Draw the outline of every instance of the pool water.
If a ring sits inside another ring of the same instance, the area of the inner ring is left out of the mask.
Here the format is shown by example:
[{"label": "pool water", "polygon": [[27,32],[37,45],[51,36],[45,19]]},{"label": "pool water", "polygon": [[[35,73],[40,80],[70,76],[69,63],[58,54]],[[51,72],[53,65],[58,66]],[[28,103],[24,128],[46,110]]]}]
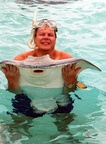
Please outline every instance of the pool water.
[{"label": "pool water", "polygon": [[20,53],[30,50],[28,49],[27,42],[30,36],[31,26],[34,11],[37,7],[37,19],[46,18],[52,19],[56,21],[58,26],[58,30],[57,39],[56,49],[62,50],[71,53],[74,57],[83,58],[88,60],[98,66],[102,71],[100,72],[92,70],[85,70],[79,75],[78,80],[87,85],[87,89],[78,89],[75,91],[70,93],[74,101],[74,108],[70,114],[47,115],[34,119],[20,114],[9,116],[6,112],[12,110],[11,100],[15,95],[6,91],[7,85],[7,81],[2,72],[0,70],[0,144],[34,144],[49,143],[53,144],[56,143],[60,144],[65,143],[87,143],[104,144],[106,141],[106,31],[106,1],[104,0],[64,0],[29,0],[0,0],[0,61],[7,59],[11,59]]}]

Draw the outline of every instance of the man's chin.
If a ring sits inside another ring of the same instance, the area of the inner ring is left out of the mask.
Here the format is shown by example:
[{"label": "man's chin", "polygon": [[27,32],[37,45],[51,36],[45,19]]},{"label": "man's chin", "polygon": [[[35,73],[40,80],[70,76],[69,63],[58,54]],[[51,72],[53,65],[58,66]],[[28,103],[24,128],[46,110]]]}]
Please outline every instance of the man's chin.
[{"label": "man's chin", "polygon": [[45,47],[47,46],[43,47],[40,49],[47,51],[51,49],[50,47]]}]

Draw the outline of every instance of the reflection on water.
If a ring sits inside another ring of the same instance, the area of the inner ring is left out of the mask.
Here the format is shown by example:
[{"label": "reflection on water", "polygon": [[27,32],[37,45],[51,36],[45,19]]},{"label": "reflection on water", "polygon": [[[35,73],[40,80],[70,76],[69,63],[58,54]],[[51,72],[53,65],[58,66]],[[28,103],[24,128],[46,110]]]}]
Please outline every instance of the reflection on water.
[{"label": "reflection on water", "polygon": [[[102,141],[105,140],[105,133],[106,135],[105,128],[106,130],[105,121],[106,119],[104,119],[105,109],[101,111],[101,105],[104,105],[104,109],[105,107],[105,103],[104,101],[106,100],[104,96],[106,95],[103,91],[103,95],[102,96],[102,91],[100,92],[99,90],[92,88],[88,88],[88,89],[84,91],[85,90],[74,91],[76,92],[72,93],[72,97],[75,99],[74,108],[71,114],[52,114],[48,115],[48,114],[44,115],[43,117],[35,118],[34,119],[20,114],[16,115],[1,115],[2,118],[1,123],[0,130],[0,134],[1,138],[0,141],[4,144],[8,142],[13,144],[17,142],[20,143],[24,144],[28,143],[33,144],[33,142],[38,143],[36,144],[45,143],[53,143],[51,144],[58,143],[77,143],[88,142],[92,143],[95,142],[98,144],[100,143],[100,137],[102,137]],[[98,105],[98,101],[97,97],[98,97],[100,102]],[[76,98],[81,96],[81,99]],[[105,126],[102,128],[103,124]],[[75,95],[76,93],[77,97]]]},{"label": "reflection on water", "polygon": [[48,4],[52,5],[50,4],[56,5],[61,4],[65,4],[69,2],[81,1],[79,0],[29,0],[31,1],[27,0],[13,0],[17,3],[26,4],[30,5],[31,4]]},{"label": "reflection on water", "polygon": [[[30,4],[63,4],[68,2],[68,0],[29,0],[31,1],[27,0],[16,0],[17,3]],[[73,1],[74,0],[72,0],[72,1]],[[75,1],[76,1],[77,0],[75,0]]]},{"label": "reflection on water", "polygon": [[20,115],[20,116],[11,115],[11,123],[8,124],[2,123],[0,127],[0,132],[1,136],[0,143],[3,143],[4,144],[8,142],[12,143],[17,142],[21,142],[21,139],[23,139],[23,137],[29,137],[31,136],[29,132],[28,131],[29,127],[31,127],[31,120],[32,122],[31,118],[24,116]]},{"label": "reflection on water", "polygon": [[[37,143],[41,143],[44,141],[49,141],[49,143],[59,142],[60,141],[67,142],[67,138],[70,142],[78,142],[78,140],[75,140],[69,132],[69,130],[68,126],[74,119],[75,115],[73,114],[58,114],[56,115],[46,116],[42,117],[42,119],[48,121],[43,123],[42,123],[40,118],[33,119],[29,117],[23,115],[19,115],[15,116],[16,115],[11,115],[11,123],[9,124],[3,124],[3,122],[1,126],[0,127],[0,131],[1,135],[0,143],[2,143],[4,144],[8,142],[13,143],[18,142],[27,143],[28,140],[28,143],[33,143],[34,141]],[[42,135],[40,140],[38,137],[39,137],[38,133],[46,133],[44,137]],[[53,131],[55,126],[55,134]],[[47,116],[49,120],[49,121],[46,120]],[[51,119],[53,123],[51,124]]]},{"label": "reflection on water", "polygon": [[74,116],[76,115],[72,114],[58,114],[56,115],[52,115],[53,118],[55,118],[54,124],[57,126],[57,130],[61,132],[65,132],[68,131],[68,125],[74,120]]},{"label": "reflection on water", "polygon": [[80,141],[76,138],[72,137],[74,136],[69,132],[69,124],[71,124],[72,120],[73,122],[75,118],[75,114],[71,113],[72,114],[61,114],[53,115],[51,116],[55,119],[54,123],[56,126],[59,133],[58,135],[53,138],[53,136],[51,141],[50,139],[50,142],[55,143],[80,143]]}]

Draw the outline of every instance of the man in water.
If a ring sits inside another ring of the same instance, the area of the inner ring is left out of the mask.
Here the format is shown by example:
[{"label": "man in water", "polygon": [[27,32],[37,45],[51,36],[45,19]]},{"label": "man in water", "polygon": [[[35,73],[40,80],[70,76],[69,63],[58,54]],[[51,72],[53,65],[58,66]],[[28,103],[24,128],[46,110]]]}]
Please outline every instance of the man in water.
[{"label": "man in water", "polygon": [[[20,61],[25,60],[28,56],[39,57],[43,56],[48,54],[49,55],[51,59],[56,60],[66,59],[73,58],[71,57],[73,56],[68,53],[61,51],[55,49],[57,34],[56,36],[57,28],[55,21],[46,19],[42,19],[42,20],[36,22],[36,23],[33,28],[32,33],[32,37],[30,40],[29,44],[32,49],[33,47],[33,50],[20,54],[14,58],[14,60],[18,60]],[[6,67],[2,67],[2,69],[8,81],[8,91],[18,94],[18,96],[17,94],[14,100],[13,98],[13,106],[15,107],[14,112],[20,112],[26,115],[34,117],[42,116],[45,113],[41,114],[36,114],[36,111],[34,114],[32,107],[30,107],[30,103],[31,101],[28,97],[23,94],[21,94],[22,92],[19,86],[19,80],[20,76],[19,69],[16,67],[12,65],[8,65],[7,63]],[[76,86],[77,80],[77,74],[81,68],[80,67],[76,68],[76,66],[74,63],[71,67],[70,65],[64,67],[62,70],[62,75],[64,82],[64,88],[65,90],[63,94],[67,94],[68,96],[68,92],[69,92]],[[52,113],[60,112],[58,113],[66,112],[70,112],[72,107],[72,100],[69,96],[69,104],[68,102],[67,106],[59,107]],[[29,114],[25,112],[29,110],[26,108],[28,108],[30,109]],[[18,101],[17,106],[16,105],[16,101]],[[24,103],[29,102],[26,104]],[[34,42],[34,44],[31,43]],[[21,102],[24,101],[23,103]],[[21,105],[19,104],[22,103]],[[21,106],[21,111],[20,109]],[[26,105],[28,106],[25,106]]]}]

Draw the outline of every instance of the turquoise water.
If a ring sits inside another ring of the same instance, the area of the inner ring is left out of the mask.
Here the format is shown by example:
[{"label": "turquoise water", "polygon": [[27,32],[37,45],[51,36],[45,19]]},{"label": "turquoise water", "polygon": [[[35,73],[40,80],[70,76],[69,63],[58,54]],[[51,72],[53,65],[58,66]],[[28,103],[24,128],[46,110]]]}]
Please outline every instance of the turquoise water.
[{"label": "turquoise water", "polygon": [[84,71],[79,75],[78,79],[87,85],[87,89],[83,90],[82,89],[78,89],[74,92],[71,95],[75,101],[74,102],[74,108],[70,114],[52,115],[46,115],[42,117],[34,119],[21,115],[15,115],[11,116],[6,114],[6,111],[11,111],[12,107],[11,104],[11,100],[14,96],[14,94],[9,93],[6,89],[7,82],[2,72],[0,72],[0,144],[24,144],[59,143],[57,144],[68,143],[72,144],[75,143],[87,143],[104,144],[106,141],[106,31],[106,0],[76,0],[78,1],[70,0],[61,1],[57,0],[52,1],[46,0],[29,0],[31,1],[23,0],[0,0],[0,61],[7,59],[11,59],[18,54],[25,51],[30,50],[27,46],[27,41],[30,36],[31,24],[35,8],[39,8],[38,9],[37,19],[45,18],[49,18],[57,21],[58,27],[57,43],[56,48],[70,53],[74,56],[77,57],[86,59],[95,64],[100,68],[101,68],[102,72],[92,71],[94,70],[88,70]]}]

